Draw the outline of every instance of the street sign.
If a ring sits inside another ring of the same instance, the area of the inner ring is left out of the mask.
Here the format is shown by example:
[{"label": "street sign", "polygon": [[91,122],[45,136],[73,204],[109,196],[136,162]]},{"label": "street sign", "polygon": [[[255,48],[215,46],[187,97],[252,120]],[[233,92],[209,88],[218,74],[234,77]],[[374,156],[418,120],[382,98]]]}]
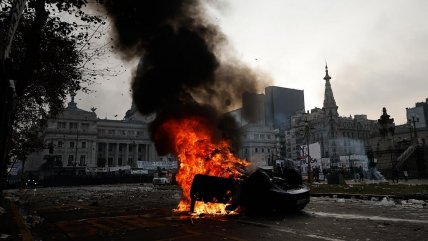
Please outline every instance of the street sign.
[{"label": "street sign", "polygon": [[1,53],[0,57],[1,59],[5,59],[9,58],[10,51],[14,35],[19,24],[19,21],[22,14],[25,8],[26,4],[26,0],[14,0],[13,3],[10,14],[10,22],[8,31],[6,33],[3,46],[4,46]]}]

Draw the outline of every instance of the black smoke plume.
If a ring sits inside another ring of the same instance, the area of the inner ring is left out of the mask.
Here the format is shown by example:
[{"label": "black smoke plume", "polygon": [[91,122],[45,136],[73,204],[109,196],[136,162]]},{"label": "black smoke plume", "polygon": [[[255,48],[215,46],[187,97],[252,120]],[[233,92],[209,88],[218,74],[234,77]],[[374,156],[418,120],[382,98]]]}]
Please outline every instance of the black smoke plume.
[{"label": "black smoke plume", "polygon": [[[103,4],[107,13],[113,24],[115,33],[116,47],[125,59],[140,57],[140,62],[132,83],[132,96],[138,110],[143,114],[156,113],[157,117],[150,128],[152,132],[166,119],[198,113],[209,118],[213,118],[215,124],[225,138],[236,139],[238,130],[232,122],[230,117],[226,118],[219,114],[231,109],[239,104],[243,92],[256,92],[259,84],[259,77],[248,68],[232,57],[225,54],[227,43],[225,36],[217,27],[208,21],[204,6],[199,0],[106,0]],[[155,143],[160,154],[165,154],[169,150],[162,150],[159,143]]]}]

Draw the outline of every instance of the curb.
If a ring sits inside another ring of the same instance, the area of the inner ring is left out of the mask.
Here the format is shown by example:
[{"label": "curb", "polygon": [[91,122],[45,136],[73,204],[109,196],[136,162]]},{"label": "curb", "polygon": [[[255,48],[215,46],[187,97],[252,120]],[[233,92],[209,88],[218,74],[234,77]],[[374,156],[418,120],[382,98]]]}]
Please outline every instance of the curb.
[{"label": "curb", "polygon": [[324,196],[330,197],[334,197],[348,199],[354,198],[364,200],[369,200],[373,198],[376,198],[380,200],[384,198],[403,199],[401,200],[414,199],[419,200],[428,201],[428,194],[420,194],[400,195],[388,195],[368,194],[357,194],[337,193],[311,193],[310,196],[315,197],[326,197]]}]

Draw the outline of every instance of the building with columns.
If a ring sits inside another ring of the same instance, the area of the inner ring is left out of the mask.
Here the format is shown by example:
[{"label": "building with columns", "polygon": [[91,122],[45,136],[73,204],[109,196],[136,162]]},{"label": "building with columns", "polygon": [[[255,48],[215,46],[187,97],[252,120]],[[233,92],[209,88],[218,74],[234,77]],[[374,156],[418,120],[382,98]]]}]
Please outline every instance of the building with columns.
[{"label": "building with columns", "polygon": [[46,128],[43,133],[44,142],[48,148],[30,155],[26,164],[26,170],[32,171],[37,170],[50,158],[53,159],[55,164],[60,171],[71,171],[75,173],[85,173],[108,172],[129,171],[143,168],[155,169],[158,167],[171,169],[178,166],[175,158],[168,156],[158,156],[155,149],[154,144],[150,139],[148,131],[148,123],[153,120],[153,116],[141,116],[136,110],[134,105],[128,110],[124,119],[120,120],[99,119],[95,113],[95,107],[90,111],[86,111],[78,108],[73,95],[71,100],[61,115],[54,119],[49,120]]}]

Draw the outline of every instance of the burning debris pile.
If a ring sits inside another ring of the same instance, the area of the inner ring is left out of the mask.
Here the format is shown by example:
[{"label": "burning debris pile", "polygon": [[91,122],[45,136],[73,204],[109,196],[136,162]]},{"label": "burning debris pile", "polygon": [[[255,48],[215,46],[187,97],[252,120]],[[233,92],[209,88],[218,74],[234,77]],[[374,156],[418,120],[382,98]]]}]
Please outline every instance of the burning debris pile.
[{"label": "burning debris pile", "polygon": [[143,1],[123,0],[107,0],[102,3],[113,24],[117,49],[124,59],[141,58],[132,83],[132,98],[141,114],[156,113],[156,118],[150,127],[151,136],[160,155],[172,153],[179,157],[180,167],[176,178],[183,191],[183,197],[179,205],[178,210],[188,210],[190,206],[190,190],[193,177],[198,174],[229,178],[239,178],[242,174],[247,162],[238,158],[234,154],[239,146],[239,129],[232,117],[223,114],[237,106],[244,92],[257,92],[258,85],[262,86],[262,82],[255,73],[237,61],[225,51],[226,39],[216,26],[209,22],[206,3],[196,0],[147,0]]}]

